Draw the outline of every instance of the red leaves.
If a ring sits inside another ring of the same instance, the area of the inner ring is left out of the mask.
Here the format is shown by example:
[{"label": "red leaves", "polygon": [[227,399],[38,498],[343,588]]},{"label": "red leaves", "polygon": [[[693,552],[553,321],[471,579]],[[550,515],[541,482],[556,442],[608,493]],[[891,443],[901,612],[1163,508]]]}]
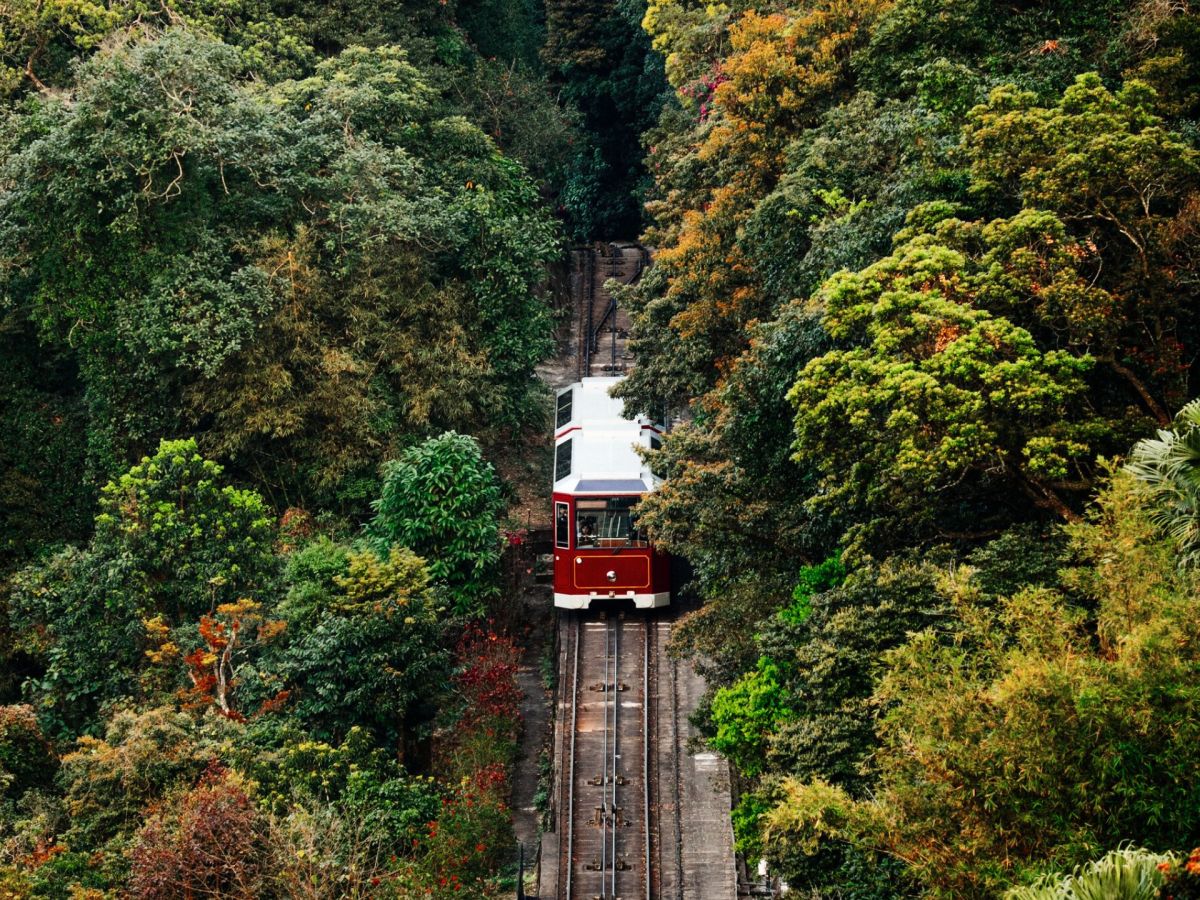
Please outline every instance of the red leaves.
[{"label": "red leaves", "polygon": [[260,895],[267,857],[264,826],[253,804],[234,776],[214,761],[195,787],[184,795],[176,813],[172,810],[153,816],[142,829],[132,855],[130,895],[148,900],[202,896],[217,896],[248,899]]},{"label": "red leaves", "polygon": [[289,700],[291,695],[291,691],[284,689],[262,703],[256,715],[265,715],[277,712],[284,708]]},{"label": "red leaves", "polygon": [[[213,652],[221,652],[229,642],[227,629],[225,624],[207,615],[203,615],[200,620],[199,631],[202,638]],[[240,621],[235,617],[230,627],[236,639],[236,633],[240,626]]]},{"label": "red leaves", "polygon": [[[239,660],[284,632],[286,623],[281,620],[263,620],[261,603],[244,598],[235,603],[219,605],[215,615],[202,615],[197,630],[205,645],[184,656],[184,663],[193,686],[180,694],[185,708],[196,709],[212,705],[223,715],[236,721],[245,721],[245,716],[233,707],[233,696],[238,680],[236,676]],[[263,711],[275,711],[286,702],[287,695],[285,691],[263,704]]]},{"label": "red leaves", "polygon": [[452,680],[466,701],[466,709],[459,727],[466,729],[496,727],[496,720],[515,725],[520,719],[521,694],[516,682],[516,675],[521,653],[512,638],[499,635],[476,624],[468,626],[458,644],[456,652],[461,667]]},{"label": "red leaves", "polygon": [[458,668],[452,682],[463,702],[463,710],[453,727],[448,745],[438,751],[445,780],[453,786],[453,792],[443,797],[440,812],[425,828],[425,855],[421,864],[429,896],[439,898],[467,893],[473,896],[493,874],[512,838],[510,812],[506,802],[509,792],[509,768],[519,726],[521,695],[516,679],[521,651],[512,638],[493,631],[490,626],[468,625],[456,648]]}]

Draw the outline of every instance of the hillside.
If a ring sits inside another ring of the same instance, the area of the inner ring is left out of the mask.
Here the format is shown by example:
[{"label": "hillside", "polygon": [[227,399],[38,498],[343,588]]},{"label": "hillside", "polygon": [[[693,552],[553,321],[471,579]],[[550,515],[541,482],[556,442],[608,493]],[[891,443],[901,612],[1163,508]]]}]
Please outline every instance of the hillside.
[{"label": "hillside", "polygon": [[[1200,897],[1200,395],[1192,365],[1200,346],[1200,13],[1181,0],[812,0],[791,4],[674,0],[224,0],[17,0],[0,6],[0,897],[489,897],[515,892],[512,779],[530,696],[529,653],[568,632],[537,588],[529,532],[550,534],[554,389],[584,372],[603,327],[627,415],[650,412],[668,425],[644,446],[655,484],[627,522],[674,559],[670,629],[646,626],[641,709],[668,696],[650,674],[685,669],[687,706],[663,732],[662,796],[697,794],[664,775],[722,756],[742,890],[776,891],[821,898],[1068,897]],[[694,822],[677,826],[679,873],[651,878],[650,790],[646,787],[644,884],[685,884],[682,859],[707,848]],[[647,783],[653,726],[642,723]]]}]

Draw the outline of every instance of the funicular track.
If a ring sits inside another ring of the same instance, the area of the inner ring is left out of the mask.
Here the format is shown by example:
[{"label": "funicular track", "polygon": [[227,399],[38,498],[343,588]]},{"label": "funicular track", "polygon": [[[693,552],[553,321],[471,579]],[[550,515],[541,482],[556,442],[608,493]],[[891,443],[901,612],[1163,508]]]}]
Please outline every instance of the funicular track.
[{"label": "funicular track", "polygon": [[560,854],[558,900],[645,900],[658,895],[654,888],[656,874],[651,855],[652,839],[657,826],[651,770],[654,752],[650,713],[652,670],[658,652],[652,625],[641,615],[563,615],[562,638],[569,681],[564,686],[568,722],[563,741]]},{"label": "funicular track", "polygon": [[[690,748],[688,715],[704,692],[703,681],[691,666],[667,654],[676,608],[643,612],[558,612],[558,706],[556,716],[552,844],[543,864],[540,900],[734,900],[736,893],[727,773],[713,754],[695,754]],[[630,317],[610,291],[612,284],[636,284],[650,264],[651,252],[635,243],[609,242],[573,251],[571,281],[573,313],[560,384],[587,377],[628,374],[635,362],[629,343]]]},{"label": "funicular track", "polygon": [[575,283],[578,325],[577,377],[624,374],[633,366],[633,356],[628,352],[629,318],[607,287],[610,280],[625,286],[637,282],[649,264],[649,252],[642,246],[630,243],[608,242],[577,251]]}]

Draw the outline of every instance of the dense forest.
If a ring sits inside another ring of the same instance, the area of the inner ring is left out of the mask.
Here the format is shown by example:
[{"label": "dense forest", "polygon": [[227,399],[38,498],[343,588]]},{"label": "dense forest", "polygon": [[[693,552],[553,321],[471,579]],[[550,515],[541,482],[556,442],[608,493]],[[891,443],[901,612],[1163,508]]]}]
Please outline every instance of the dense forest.
[{"label": "dense forest", "polygon": [[503,611],[502,530],[524,475],[540,478],[547,397],[533,370],[553,349],[549,272],[569,242],[638,229],[645,176],[637,139],[666,100],[666,82],[636,8],[605,11],[579,35],[574,14],[523,1],[365,3],[20,1],[0,7],[0,826],[0,895],[6,897],[488,897],[501,892],[517,853],[507,801],[520,717],[515,671],[522,651],[488,616]]},{"label": "dense forest", "polygon": [[1200,400],[1191,365],[1200,347],[1200,17],[1185,0],[813,0],[793,4],[667,0],[188,0],[12,0],[0,9],[0,897],[497,897],[513,852],[508,783],[519,729],[518,644],[488,619],[503,610],[502,533],[525,476],[543,477],[549,398],[533,372],[554,351],[550,274],[572,243],[641,236],[655,264],[619,297],[633,316],[637,367],[620,389],[630,411],[668,408],[678,423],[650,458],[666,483],[639,506],[640,523],[659,546],[688,561],[699,606],[677,628],[677,649],[700,660],[711,689],[696,721],[735,770],[734,836],[746,861],[765,857],[799,897],[1200,897],[1200,550]]},{"label": "dense forest", "polygon": [[[1200,408],[1191,364],[1200,346],[1199,20],[1186,3],[927,0],[714,5],[652,0],[644,20],[676,95],[644,142],[654,183],[647,197],[647,241],[657,248],[655,269],[625,299],[635,312],[638,365],[623,391],[632,408],[662,402],[691,411],[656,459],[668,482],[642,506],[653,537],[692,562],[705,606],[686,624],[685,647],[704,656],[715,690],[702,716],[712,745],[736,764],[742,788],[733,819],[740,850],[765,856],[803,897],[990,897],[1045,879],[1028,897],[1151,896],[1194,896],[1200,826],[1200,649],[1196,557],[1200,542]],[[1125,876],[1127,888],[1077,889],[1056,877],[1114,850],[1081,880]]]}]

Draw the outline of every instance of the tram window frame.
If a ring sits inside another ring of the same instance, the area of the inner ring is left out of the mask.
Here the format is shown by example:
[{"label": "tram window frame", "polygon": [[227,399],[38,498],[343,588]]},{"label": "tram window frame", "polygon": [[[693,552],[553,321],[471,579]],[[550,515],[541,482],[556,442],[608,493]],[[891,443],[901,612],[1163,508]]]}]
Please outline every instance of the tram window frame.
[{"label": "tram window frame", "polygon": [[[575,548],[580,549],[646,549],[650,545],[637,527],[631,508],[642,499],[640,495],[577,498],[575,502]],[[618,520],[623,515],[628,517],[628,531],[623,535],[612,533],[604,535],[610,516]],[[585,523],[592,529],[588,534],[584,533]]]},{"label": "tram window frame", "polygon": [[570,475],[572,471],[573,438],[569,438],[555,447],[555,482],[560,481]]},{"label": "tram window frame", "polygon": [[573,414],[573,398],[574,390],[570,389],[559,395],[557,399],[556,408],[556,428],[560,428],[566,425],[571,421]]},{"label": "tram window frame", "polygon": [[662,445],[661,439],[656,435],[652,433],[649,440],[650,449],[653,451],[657,451],[661,449]]},{"label": "tram window frame", "polygon": [[555,546],[559,549],[570,549],[570,538],[572,530],[569,503],[558,501],[555,505]]}]

